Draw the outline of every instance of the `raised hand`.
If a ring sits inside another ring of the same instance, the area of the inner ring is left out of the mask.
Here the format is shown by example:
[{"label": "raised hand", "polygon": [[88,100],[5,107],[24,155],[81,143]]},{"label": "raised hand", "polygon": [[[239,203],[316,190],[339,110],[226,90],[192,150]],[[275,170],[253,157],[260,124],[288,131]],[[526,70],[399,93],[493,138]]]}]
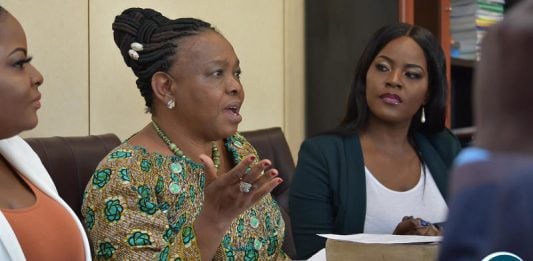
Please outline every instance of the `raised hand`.
[{"label": "raised hand", "polygon": [[278,177],[278,171],[275,169],[264,170],[271,166],[270,160],[262,160],[252,166],[256,156],[251,155],[246,157],[236,166],[226,173],[217,174],[217,170],[211,158],[205,155],[200,155],[200,159],[205,167],[206,185],[204,189],[204,200],[201,212],[194,223],[194,226],[203,260],[210,260],[213,256],[223,236],[228,229],[234,219],[270,192],[284,180]]}]

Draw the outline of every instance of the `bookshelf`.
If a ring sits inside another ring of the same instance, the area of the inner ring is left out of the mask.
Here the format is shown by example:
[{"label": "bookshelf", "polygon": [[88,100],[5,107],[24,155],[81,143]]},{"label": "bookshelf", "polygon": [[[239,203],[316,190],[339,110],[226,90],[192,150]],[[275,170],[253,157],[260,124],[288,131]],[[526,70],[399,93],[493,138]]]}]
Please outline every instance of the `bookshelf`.
[{"label": "bookshelf", "polygon": [[[398,0],[399,6],[404,8],[399,10],[401,21],[413,23],[427,28],[435,34],[440,40],[447,59],[449,87],[449,95],[447,120],[447,126],[459,135],[463,144],[469,144],[475,132],[475,128],[472,115],[472,90],[474,70],[477,62],[471,59],[467,59],[451,58],[452,34],[451,24],[452,2],[457,0]],[[521,0],[505,0],[504,11],[508,9]],[[474,22],[475,17],[471,18]]]},{"label": "bookshelf", "polygon": [[475,61],[471,60],[464,59],[458,58],[451,58],[451,66],[454,66],[468,68],[473,69],[475,65]]},{"label": "bookshelf", "polygon": [[450,66],[451,77],[450,81],[451,87],[450,97],[451,115],[451,127],[452,129],[469,127],[473,125],[472,110],[472,92],[473,74],[475,67],[475,62],[471,60],[452,58]]},{"label": "bookshelf", "polygon": [[[470,59],[451,58],[449,63],[450,81],[450,107],[449,116],[451,120],[448,126],[457,134],[464,145],[470,144],[476,131],[473,120],[472,99],[472,91],[474,72],[478,61]],[[425,2],[428,0],[398,0],[401,1],[412,1],[414,16],[413,22],[426,27],[443,39],[447,38],[444,34],[451,35],[450,24],[450,13],[446,17],[444,9],[449,8],[451,1],[466,2],[459,0],[430,0],[431,3]],[[500,11],[500,19],[502,18],[501,7],[486,5],[482,9],[481,5],[483,4],[478,1],[473,1],[480,6],[476,8],[485,10],[486,12],[476,13],[476,19],[483,19],[498,16],[497,12]],[[434,11],[433,14],[434,18],[429,20],[417,19],[417,14],[423,5],[431,5],[433,8],[440,7],[438,11],[441,16],[436,16]],[[519,2],[523,0],[505,0],[503,4],[503,15]],[[452,44],[449,38],[443,42],[443,46],[448,41],[448,45],[444,49],[447,57],[451,57],[449,48]],[[476,31],[480,25],[480,21],[476,20]],[[490,10],[495,11],[490,15]]]}]

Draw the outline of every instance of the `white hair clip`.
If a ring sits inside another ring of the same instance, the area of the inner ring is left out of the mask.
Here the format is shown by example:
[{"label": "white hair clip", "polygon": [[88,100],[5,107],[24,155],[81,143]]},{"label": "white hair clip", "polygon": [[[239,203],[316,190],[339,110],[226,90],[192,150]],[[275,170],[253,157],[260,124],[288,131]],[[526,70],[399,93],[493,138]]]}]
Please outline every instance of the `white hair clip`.
[{"label": "white hair clip", "polygon": [[135,51],[140,52],[138,51],[143,51],[143,45],[140,43],[136,42],[132,42],[130,46],[132,50],[133,49]]},{"label": "white hair clip", "polygon": [[139,58],[139,53],[137,52],[143,51],[143,45],[140,43],[136,42],[132,42],[130,46],[131,49],[129,49],[128,53],[131,59],[135,60],[136,62]]},{"label": "white hair clip", "polygon": [[139,59],[139,55],[135,50],[131,49],[129,49],[128,53],[131,59],[135,60],[136,62]]}]

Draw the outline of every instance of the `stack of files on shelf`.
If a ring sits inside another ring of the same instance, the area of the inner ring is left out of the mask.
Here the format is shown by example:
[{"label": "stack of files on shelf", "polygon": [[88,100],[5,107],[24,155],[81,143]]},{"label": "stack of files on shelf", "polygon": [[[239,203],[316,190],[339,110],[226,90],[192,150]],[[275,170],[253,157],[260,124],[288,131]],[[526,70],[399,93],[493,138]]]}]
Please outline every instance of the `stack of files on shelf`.
[{"label": "stack of files on shelf", "polygon": [[503,10],[504,0],[452,0],[452,10],[450,20],[450,24],[453,43],[451,57],[469,60],[477,60],[479,57],[479,45],[488,27],[496,22],[500,21],[503,17]]},{"label": "stack of files on shelf", "polygon": [[505,0],[477,0],[478,4],[478,8],[476,12],[476,26],[477,46],[478,50],[476,59],[479,60],[479,47],[484,35],[489,27],[494,24],[502,20],[504,15],[504,8]]},{"label": "stack of files on shelf", "polygon": [[477,0],[452,0],[452,10],[450,20],[450,27],[452,39],[453,40],[451,57],[472,60],[476,58],[476,46],[477,42],[476,25]]}]

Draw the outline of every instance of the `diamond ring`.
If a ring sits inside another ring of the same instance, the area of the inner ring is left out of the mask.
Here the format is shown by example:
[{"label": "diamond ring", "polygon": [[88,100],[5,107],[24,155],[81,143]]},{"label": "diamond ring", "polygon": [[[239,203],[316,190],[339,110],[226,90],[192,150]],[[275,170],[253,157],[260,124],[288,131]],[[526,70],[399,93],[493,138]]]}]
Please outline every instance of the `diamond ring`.
[{"label": "diamond ring", "polygon": [[250,192],[251,188],[252,188],[252,184],[242,181],[241,181],[239,185],[239,188],[241,192],[246,193]]}]

